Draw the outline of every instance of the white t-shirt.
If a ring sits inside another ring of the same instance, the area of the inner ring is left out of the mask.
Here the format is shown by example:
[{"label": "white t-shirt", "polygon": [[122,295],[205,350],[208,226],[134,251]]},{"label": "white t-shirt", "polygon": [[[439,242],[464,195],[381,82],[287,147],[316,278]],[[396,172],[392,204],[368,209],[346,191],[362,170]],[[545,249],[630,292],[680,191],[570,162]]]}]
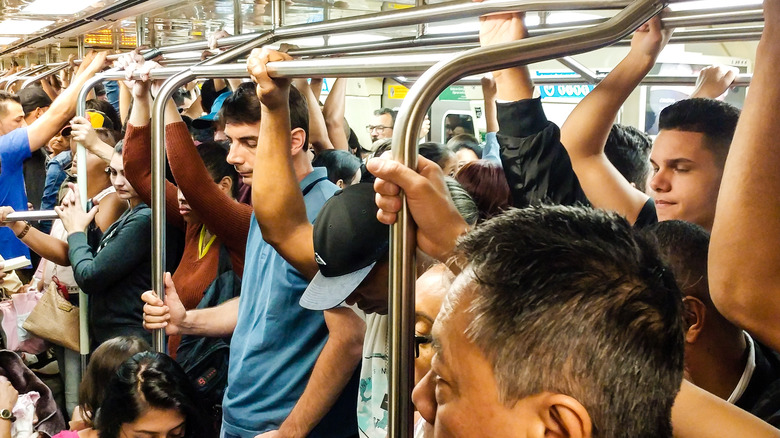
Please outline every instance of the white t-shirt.
[{"label": "white t-shirt", "polygon": [[[388,315],[370,314],[364,316],[366,323],[366,334],[363,346],[363,356],[357,407],[357,418],[361,437],[376,438],[386,438],[388,426],[388,360],[389,356],[388,335]],[[356,309],[357,314],[363,316],[362,312]]]}]

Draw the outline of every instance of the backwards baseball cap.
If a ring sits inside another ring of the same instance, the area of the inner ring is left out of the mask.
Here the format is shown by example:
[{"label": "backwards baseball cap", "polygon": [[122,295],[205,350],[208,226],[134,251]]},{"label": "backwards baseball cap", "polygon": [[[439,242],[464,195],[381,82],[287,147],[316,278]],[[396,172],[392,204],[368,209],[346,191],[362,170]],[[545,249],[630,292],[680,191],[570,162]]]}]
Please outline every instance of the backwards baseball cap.
[{"label": "backwards baseball cap", "polygon": [[192,121],[192,126],[196,129],[206,129],[211,127],[212,122],[216,120],[219,112],[223,105],[225,100],[233,93],[230,91],[226,91],[219,95],[215,100],[211,106],[211,112],[203,116]]},{"label": "backwards baseball cap", "polygon": [[20,99],[24,114],[27,115],[34,111],[37,108],[44,108],[48,107],[52,104],[52,100],[41,87],[28,87],[19,91],[18,95]]},{"label": "backwards baseball cap", "polygon": [[324,310],[336,307],[352,294],[374,267],[378,260],[387,254],[389,242],[389,226],[380,223],[376,216],[375,192],[371,183],[360,183],[346,188],[336,193],[324,204],[314,223],[314,242],[315,257],[320,269],[305,291],[299,302],[302,307],[313,310]]}]

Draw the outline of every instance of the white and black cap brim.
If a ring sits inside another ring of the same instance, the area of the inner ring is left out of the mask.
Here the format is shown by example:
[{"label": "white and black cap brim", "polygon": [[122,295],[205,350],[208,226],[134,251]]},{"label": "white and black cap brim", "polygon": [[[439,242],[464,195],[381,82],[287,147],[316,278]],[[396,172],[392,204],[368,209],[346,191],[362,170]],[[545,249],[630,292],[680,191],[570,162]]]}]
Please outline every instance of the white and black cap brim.
[{"label": "white and black cap brim", "polygon": [[367,266],[344,275],[332,277],[326,277],[320,272],[318,272],[308,286],[298,303],[304,308],[312,310],[326,310],[334,308],[338,306],[343,302],[352,294],[368,275],[375,265],[376,261]]}]

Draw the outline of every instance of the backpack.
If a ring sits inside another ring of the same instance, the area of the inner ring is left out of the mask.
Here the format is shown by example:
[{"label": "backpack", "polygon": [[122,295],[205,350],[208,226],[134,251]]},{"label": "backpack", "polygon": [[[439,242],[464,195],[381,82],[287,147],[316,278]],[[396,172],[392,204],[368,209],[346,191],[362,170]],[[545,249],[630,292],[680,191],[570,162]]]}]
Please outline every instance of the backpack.
[{"label": "backpack", "polygon": [[[205,404],[213,413],[221,418],[221,405],[227,383],[230,337],[222,338],[217,338],[188,335],[183,335],[177,351],[177,361],[182,367],[192,382]],[[202,299],[196,308],[200,309],[214,307],[240,295],[241,281],[233,270],[228,251],[221,244],[217,276],[205,291]]]}]

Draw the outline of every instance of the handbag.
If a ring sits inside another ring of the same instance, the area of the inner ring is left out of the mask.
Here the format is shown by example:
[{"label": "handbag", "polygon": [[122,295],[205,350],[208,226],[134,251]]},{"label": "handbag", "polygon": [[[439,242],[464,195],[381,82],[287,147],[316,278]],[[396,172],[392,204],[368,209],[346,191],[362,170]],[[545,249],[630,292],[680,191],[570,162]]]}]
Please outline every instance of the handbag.
[{"label": "handbag", "polygon": [[15,351],[20,351],[33,354],[38,354],[46,350],[47,347],[44,340],[27,331],[24,327],[23,324],[34,309],[42,296],[43,295],[35,290],[22,291],[12,295],[8,298],[3,299],[0,303],[0,315],[2,315],[2,320],[0,324],[2,328],[2,334],[7,349]]},{"label": "handbag", "polygon": [[80,337],[79,330],[79,308],[65,299],[60,291],[57,281],[52,279],[43,295],[23,325],[23,328],[41,338],[55,344],[78,352]]}]

